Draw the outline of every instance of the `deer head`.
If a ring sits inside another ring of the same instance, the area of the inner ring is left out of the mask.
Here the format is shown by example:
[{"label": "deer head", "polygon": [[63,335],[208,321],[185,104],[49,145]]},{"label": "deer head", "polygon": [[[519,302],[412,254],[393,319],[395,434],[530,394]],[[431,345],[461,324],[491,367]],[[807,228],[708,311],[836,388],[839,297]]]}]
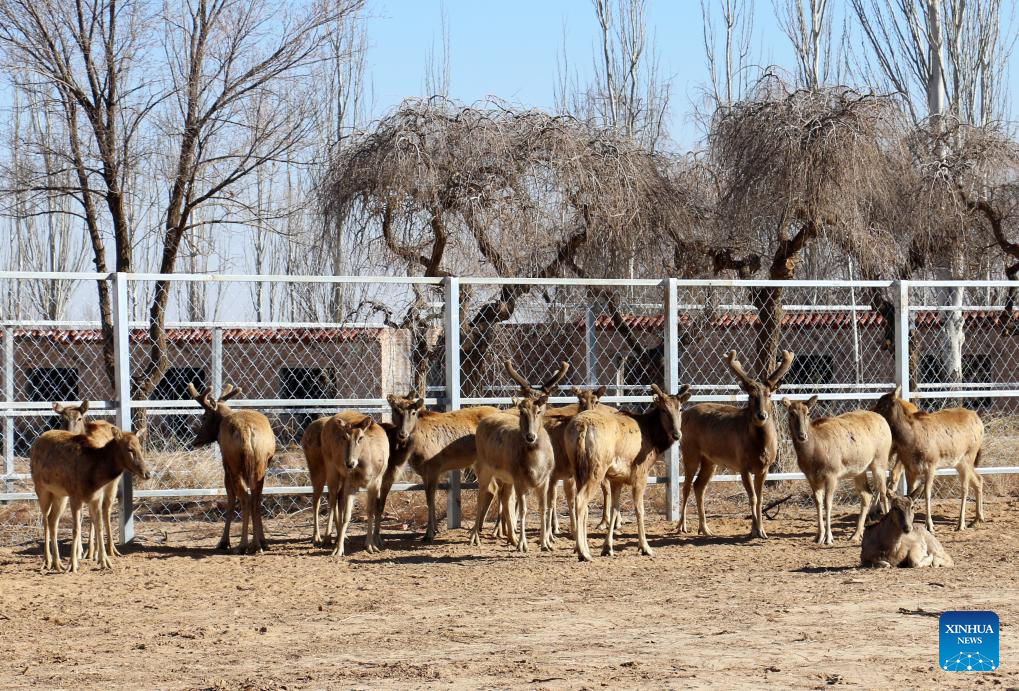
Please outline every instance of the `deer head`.
[{"label": "deer head", "polygon": [[229,383],[225,384],[222,393],[217,400],[211,397],[212,386],[207,387],[201,394],[197,391],[193,383],[189,383],[187,389],[190,396],[201,405],[204,410],[192,447],[195,448],[218,441],[220,425],[224,417],[233,412],[224,402],[241,395],[242,390]]},{"label": "deer head", "polygon": [[89,400],[83,400],[79,406],[64,406],[57,402],[52,403],[52,409],[61,417],[60,428],[74,434],[82,434],[85,430],[85,417],[89,408]]},{"label": "deer head", "polygon": [[751,418],[755,426],[762,427],[767,424],[773,413],[770,395],[778,390],[792,365],[795,356],[789,351],[783,351],[781,361],[763,383],[749,376],[736,358],[736,351],[730,351],[725,358],[727,363],[739,382],[740,386],[749,397],[748,408],[751,412]]},{"label": "deer head", "polygon": [[396,436],[399,446],[405,445],[410,439],[416,427],[421,412],[425,410],[425,400],[412,391],[406,396],[387,395],[387,400],[391,407],[393,424],[396,429]]}]

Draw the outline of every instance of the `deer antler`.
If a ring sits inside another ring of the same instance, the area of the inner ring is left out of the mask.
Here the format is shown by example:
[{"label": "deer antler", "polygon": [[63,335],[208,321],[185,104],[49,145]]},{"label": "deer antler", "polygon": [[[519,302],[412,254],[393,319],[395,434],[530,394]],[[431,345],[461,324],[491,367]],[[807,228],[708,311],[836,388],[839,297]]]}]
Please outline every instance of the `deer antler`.
[{"label": "deer antler", "polygon": [[193,383],[189,382],[187,386],[187,390],[190,396],[204,408],[208,410],[214,410],[215,407],[209,398],[212,386],[207,387],[202,393],[198,392]]},{"label": "deer antler", "polygon": [[554,391],[555,388],[568,372],[570,368],[568,362],[563,361],[558,372],[543,384],[541,390],[547,395],[551,395]]},{"label": "deer antler", "polygon": [[509,359],[504,360],[504,366],[508,374],[520,387],[522,393],[526,396],[534,396],[536,392],[530,385],[515,369]]},{"label": "deer antler", "polygon": [[667,398],[666,394],[657,384],[653,383],[649,385],[652,391],[652,392],[662,399]]},{"label": "deer antler", "polygon": [[728,353],[725,357],[725,359],[730,368],[738,379],[747,385],[751,384],[753,380],[745,371],[742,365],[736,358],[736,351],[734,350]]},{"label": "deer antler", "polygon": [[767,382],[770,389],[774,391],[781,385],[783,379],[791,368],[794,358],[794,354],[789,351],[782,351],[782,361],[774,371],[768,377]]},{"label": "deer antler", "polygon": [[218,400],[222,402],[238,396],[242,394],[242,389],[238,387],[234,387],[231,383],[226,383],[224,386],[223,391]]}]

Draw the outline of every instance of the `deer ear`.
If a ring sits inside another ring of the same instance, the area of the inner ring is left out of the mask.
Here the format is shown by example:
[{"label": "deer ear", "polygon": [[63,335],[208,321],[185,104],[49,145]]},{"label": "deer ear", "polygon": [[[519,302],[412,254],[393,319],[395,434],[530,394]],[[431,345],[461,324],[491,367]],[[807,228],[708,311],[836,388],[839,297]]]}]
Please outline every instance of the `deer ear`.
[{"label": "deer ear", "polygon": [[894,390],[893,392],[894,396],[895,399],[901,398],[902,389],[902,385],[897,385]]},{"label": "deer ear", "polygon": [[62,414],[64,410],[64,406],[58,403],[54,402],[52,405],[52,410],[58,414]]},{"label": "deer ear", "polygon": [[570,390],[572,395],[579,397],[580,396],[582,392],[580,388],[576,386],[572,386]]},{"label": "deer ear", "polygon": [[371,417],[366,417],[354,426],[355,427],[362,430],[366,430],[371,427],[374,421]]},{"label": "deer ear", "polygon": [[87,413],[89,409],[89,400],[86,399],[81,402],[80,407],[80,412],[83,414]]},{"label": "deer ear", "polygon": [[604,396],[607,392],[607,386],[605,385],[601,385],[596,391],[596,395],[600,398]]},{"label": "deer ear", "polygon": [[815,393],[806,403],[808,409],[814,408],[818,402],[819,397]]},{"label": "deer ear", "polygon": [[415,403],[415,407],[420,411],[425,409],[425,402],[424,398],[418,398]]},{"label": "deer ear", "polygon": [[146,438],[148,433],[147,426],[143,426],[135,432],[136,438],[141,442]]},{"label": "deer ear", "polygon": [[547,404],[549,398],[548,394],[543,394],[535,400],[535,405],[543,407]]},{"label": "deer ear", "polygon": [[788,397],[783,397],[781,400],[782,405],[787,409],[791,408],[792,402]]},{"label": "deer ear", "polygon": [[395,406],[395,397],[393,394],[389,394],[386,398],[387,403],[391,406]]}]

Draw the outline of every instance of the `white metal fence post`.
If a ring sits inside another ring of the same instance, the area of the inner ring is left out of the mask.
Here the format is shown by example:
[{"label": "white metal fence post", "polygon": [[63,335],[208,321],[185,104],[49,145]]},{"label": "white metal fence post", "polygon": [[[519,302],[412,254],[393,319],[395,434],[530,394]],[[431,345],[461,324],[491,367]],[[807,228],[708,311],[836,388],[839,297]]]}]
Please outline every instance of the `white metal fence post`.
[{"label": "white metal fence post", "polygon": [[222,393],[223,381],[223,331],[222,327],[214,327],[212,332],[211,357],[211,366],[212,368],[211,379],[212,392],[214,397],[218,397]]},{"label": "white metal fence post", "polygon": [[[6,326],[3,330],[4,354],[4,396],[8,405],[12,405],[15,399],[14,372],[14,342],[13,329]],[[8,413],[4,418],[4,461],[5,475],[10,478],[14,473],[14,452],[15,418]],[[7,492],[11,489],[11,480],[7,481]]]},{"label": "white metal fence post", "polygon": [[[894,283],[895,300],[894,349],[895,364],[894,369],[895,383],[901,387],[901,397],[906,400],[910,400],[910,379],[909,364],[910,360],[909,325],[909,282],[900,280]],[[898,493],[905,495],[908,490],[906,475],[902,473]]]},{"label": "white metal fence post", "polygon": [[[460,318],[460,285],[458,277],[447,277],[444,281],[445,315],[444,331],[445,335],[445,357],[446,411],[459,410],[461,405]],[[461,528],[461,475],[459,470],[452,470],[448,475],[447,508],[447,523],[449,529]]]},{"label": "white metal fence post", "polygon": [[[128,276],[121,272],[113,273],[113,318],[114,340],[116,418],[118,427],[125,431],[130,431],[132,427],[130,351],[130,313],[128,301]],[[133,510],[133,486],[131,473],[123,473],[121,483],[121,500],[119,516],[120,538],[121,544],[127,544],[134,539]]]},{"label": "white metal fence post", "polygon": [[598,358],[597,353],[596,315],[592,305],[587,305],[585,313],[585,345],[586,375],[588,385],[597,386],[598,382],[597,367]]},{"label": "white metal fence post", "polygon": [[[679,386],[679,346],[678,323],[678,283],[675,277],[663,280],[663,288],[665,289],[664,304],[664,382],[666,393],[675,394]],[[680,448],[678,444],[673,444],[666,453],[666,461],[668,469],[668,484],[666,500],[666,513],[669,521],[679,521],[680,459]]]}]

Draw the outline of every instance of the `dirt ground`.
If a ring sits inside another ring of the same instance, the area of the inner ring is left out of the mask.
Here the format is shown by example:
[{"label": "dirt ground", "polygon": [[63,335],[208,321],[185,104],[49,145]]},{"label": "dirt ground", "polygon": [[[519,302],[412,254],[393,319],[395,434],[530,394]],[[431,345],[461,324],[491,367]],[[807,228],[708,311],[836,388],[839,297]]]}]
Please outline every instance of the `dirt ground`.
[{"label": "dirt ground", "polygon": [[[363,553],[358,525],[348,558],[336,560],[309,544],[303,525],[284,535],[267,523],[273,549],[262,557],[214,554],[215,528],[173,536],[165,543],[142,539],[108,572],[42,575],[38,545],[0,551],[0,687],[226,689],[445,686],[479,688],[711,687],[848,688],[1019,688],[1019,501],[1002,499],[987,503],[991,522],[958,534],[949,525],[958,505],[946,501],[937,507],[939,535],[959,566],[950,569],[858,570],[859,548],[847,543],[852,509],[842,508],[834,548],[813,545],[813,512],[805,507],[785,510],[769,525],[770,541],[745,541],[748,521],[734,514],[713,519],[716,538],[676,536],[673,525],[657,519],[649,525],[655,558],[637,555],[633,521],[625,526],[618,556],[579,564],[565,539],[554,553],[533,552],[522,556],[490,538],[482,548],[467,547],[465,530],[444,531],[434,545],[420,545],[410,532],[389,533],[388,550],[376,556]],[[987,673],[946,673],[937,668],[938,614],[947,609],[991,609],[1001,616],[1001,670]]]}]

